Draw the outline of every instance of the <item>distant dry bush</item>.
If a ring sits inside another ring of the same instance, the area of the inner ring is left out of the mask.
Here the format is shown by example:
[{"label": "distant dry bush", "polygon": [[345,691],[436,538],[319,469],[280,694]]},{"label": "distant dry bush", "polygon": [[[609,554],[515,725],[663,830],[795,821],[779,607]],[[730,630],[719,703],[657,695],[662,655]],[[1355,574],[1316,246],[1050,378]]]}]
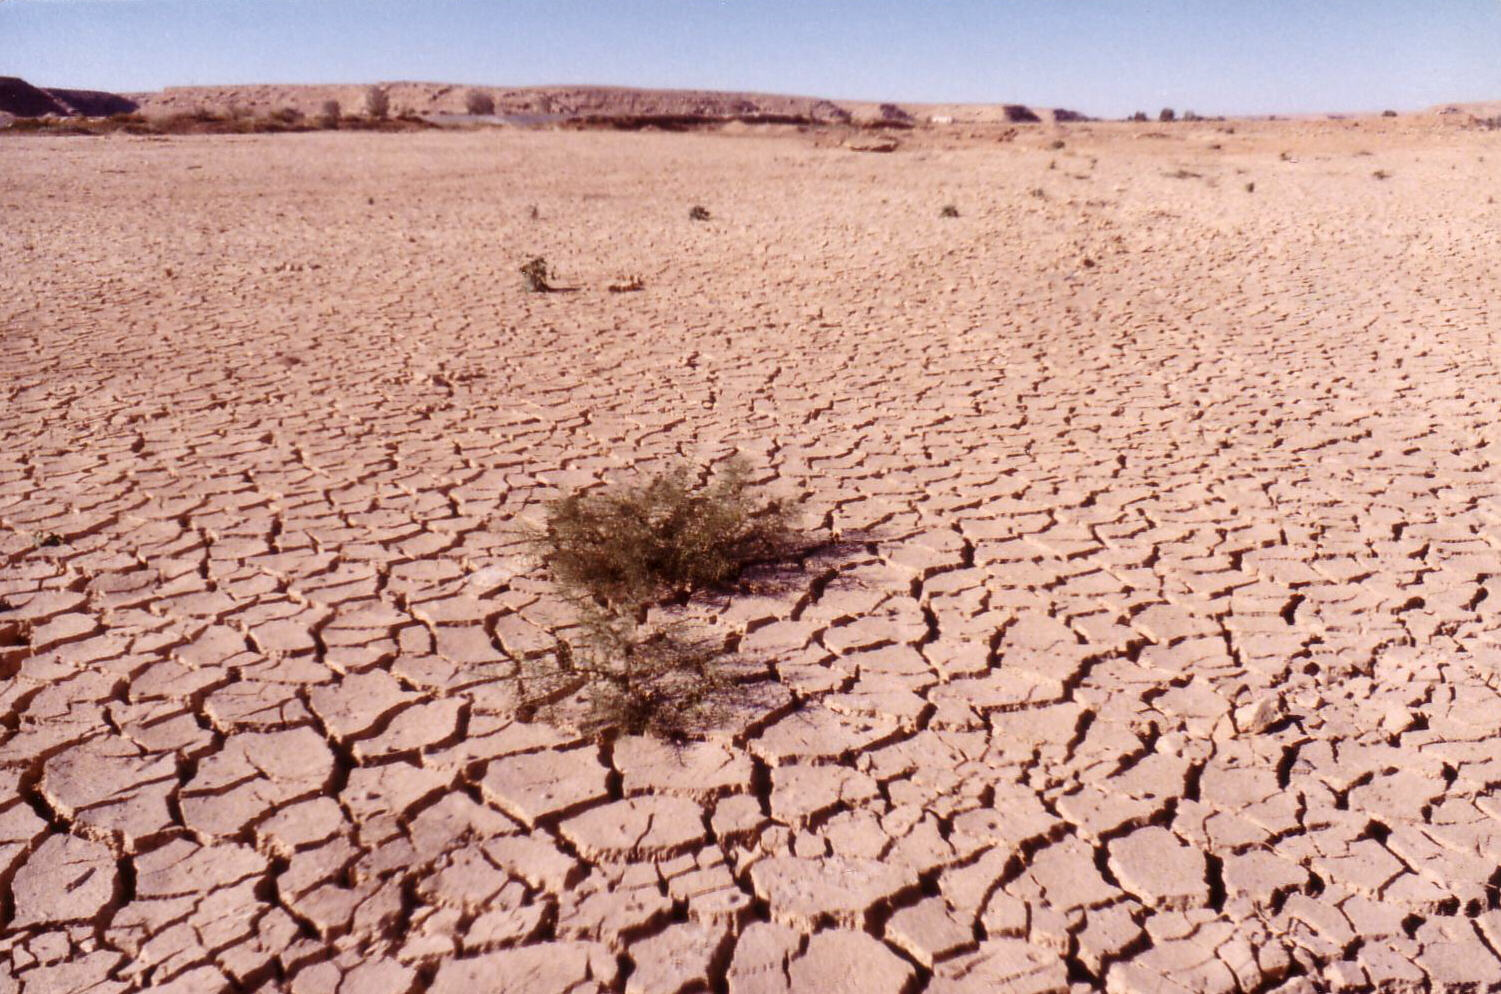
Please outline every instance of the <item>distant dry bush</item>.
[{"label": "distant dry bush", "polygon": [[538,293],[546,293],[551,292],[555,289],[550,283],[552,275],[547,262],[544,257],[539,256],[531,259],[521,267],[519,271],[523,275],[526,289],[531,292]]},{"label": "distant dry bush", "polygon": [[364,108],[366,116],[375,120],[383,120],[388,117],[390,110],[390,100],[388,90],[378,86],[371,86],[364,93]]},{"label": "distant dry bush", "polygon": [[700,205],[694,205],[689,212],[689,219],[697,221],[705,221],[710,220],[711,215],[707,208]]},{"label": "distant dry bush", "polygon": [[342,108],[339,101],[331,99],[323,102],[320,107],[318,121],[321,126],[327,128],[333,128],[337,127],[342,117]]},{"label": "distant dry bush", "polygon": [[960,213],[956,205],[952,204],[947,204],[942,207],[939,215],[943,218],[958,218]]},{"label": "distant dry bush", "polygon": [[1158,120],[1163,123],[1173,122],[1176,117],[1175,111],[1170,108],[1163,108],[1159,114]]},{"label": "distant dry bush", "polygon": [[479,89],[470,89],[465,96],[466,112],[471,115],[482,115],[486,116],[495,114],[495,103],[493,97]]}]

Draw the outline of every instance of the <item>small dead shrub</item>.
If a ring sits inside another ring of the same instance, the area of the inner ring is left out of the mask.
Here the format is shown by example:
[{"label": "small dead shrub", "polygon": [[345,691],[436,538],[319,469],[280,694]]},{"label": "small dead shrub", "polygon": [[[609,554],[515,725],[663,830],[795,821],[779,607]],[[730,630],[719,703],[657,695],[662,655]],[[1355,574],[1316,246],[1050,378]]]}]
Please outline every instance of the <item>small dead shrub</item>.
[{"label": "small dead shrub", "polygon": [[519,271],[523,275],[526,288],[529,292],[540,293],[552,292],[554,288],[549,282],[553,275],[544,257],[539,256],[531,259],[521,267]]},{"label": "small dead shrub", "polygon": [[700,205],[694,205],[689,212],[689,219],[696,221],[707,221],[711,219],[711,215],[707,208]]},{"label": "small dead shrub", "polygon": [[607,287],[608,292],[615,293],[641,292],[645,287],[644,279],[638,275],[632,275],[627,277],[622,277],[611,283]]},{"label": "small dead shrub", "polygon": [[1378,180],[1385,180],[1390,178],[1391,173],[1383,169],[1378,169],[1372,172],[1373,177]]},{"label": "small dead shrub", "polygon": [[942,207],[940,211],[940,217],[945,218],[956,218],[960,217],[960,213],[956,205],[948,204]]}]

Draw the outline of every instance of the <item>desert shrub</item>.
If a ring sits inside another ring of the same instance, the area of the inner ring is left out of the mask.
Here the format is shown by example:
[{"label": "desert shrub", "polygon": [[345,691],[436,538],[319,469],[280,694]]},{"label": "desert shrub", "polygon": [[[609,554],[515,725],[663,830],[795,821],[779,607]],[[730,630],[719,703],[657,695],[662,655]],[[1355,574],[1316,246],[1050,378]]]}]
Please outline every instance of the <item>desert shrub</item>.
[{"label": "desert shrub", "polygon": [[364,93],[364,108],[366,116],[375,120],[384,120],[390,113],[390,100],[388,90],[378,86],[371,86]]},{"label": "desert shrub", "polygon": [[752,564],[780,559],[793,548],[789,511],[782,502],[756,495],[745,463],[733,459],[716,476],[694,475],[681,465],[636,484],[574,492],[548,504],[545,529],[534,536],[535,548],[565,597],[576,606],[579,618],[578,636],[557,646],[554,671],[533,677],[536,685],[579,685],[589,700],[593,728],[679,737],[710,725],[735,685],[723,667],[724,641],[694,634],[679,624],[646,623],[648,609],[711,587],[726,587]]},{"label": "desert shrub", "polygon": [[1244,188],[1246,193],[1254,193],[1255,189],[1255,182],[1251,181],[1246,183]]},{"label": "desert shrub", "polygon": [[292,107],[282,107],[272,112],[269,116],[270,119],[276,122],[287,125],[294,125],[300,123],[304,116],[302,112]]},{"label": "desert shrub", "polygon": [[1385,118],[1394,118],[1398,116],[1398,113],[1394,110],[1387,109],[1382,112],[1381,116]]},{"label": "desert shrub", "polygon": [[1051,150],[1060,150],[1066,147],[1066,142],[1061,139],[1054,139],[1049,146]]},{"label": "desert shrub", "polygon": [[325,100],[321,105],[318,119],[321,126],[328,128],[337,127],[342,117],[342,108],[338,100]]},{"label": "desert shrub", "polygon": [[1392,175],[1387,171],[1383,169],[1377,169],[1372,174],[1373,177],[1378,180],[1387,180]]},{"label": "desert shrub", "polygon": [[637,292],[645,289],[644,279],[638,275],[631,275],[626,277],[622,277],[611,283],[607,287],[608,292],[615,293]]},{"label": "desert shrub", "polygon": [[1170,108],[1164,108],[1159,112],[1158,120],[1163,123],[1169,123],[1174,121],[1176,117],[1175,111]]},{"label": "desert shrub", "polygon": [[466,113],[473,115],[493,115],[495,111],[495,103],[493,98],[488,94],[477,89],[470,89],[465,96]]},{"label": "desert shrub", "polygon": [[611,731],[680,740],[710,729],[728,708],[735,685],[726,673],[724,644],[677,627],[643,633],[630,619],[597,609],[583,611],[577,644],[560,641],[555,652],[556,667],[550,673],[533,665],[529,680],[544,695],[580,685],[590,710],[582,724],[591,733]]},{"label": "desert shrub", "polygon": [[554,288],[549,284],[552,274],[544,257],[539,256],[533,258],[523,265],[519,270],[524,277],[526,289],[531,292],[540,293],[551,292]]},{"label": "desert shrub", "polygon": [[958,218],[960,213],[956,205],[952,204],[947,204],[942,207],[939,215],[943,218]]},{"label": "desert shrub", "polygon": [[751,562],[777,558],[788,544],[788,515],[781,502],[758,500],[750,485],[747,466],[736,460],[708,482],[696,482],[684,467],[658,474],[642,484],[573,493],[550,504],[542,553],[556,581],[575,597],[631,612],[655,601],[730,582]]},{"label": "desert shrub", "polygon": [[711,215],[707,208],[700,205],[694,205],[689,212],[689,219],[697,221],[710,221]]},{"label": "desert shrub", "polygon": [[1149,119],[1148,115],[1142,111],[1137,111],[1131,116],[1130,121],[1139,123],[1148,121]]}]

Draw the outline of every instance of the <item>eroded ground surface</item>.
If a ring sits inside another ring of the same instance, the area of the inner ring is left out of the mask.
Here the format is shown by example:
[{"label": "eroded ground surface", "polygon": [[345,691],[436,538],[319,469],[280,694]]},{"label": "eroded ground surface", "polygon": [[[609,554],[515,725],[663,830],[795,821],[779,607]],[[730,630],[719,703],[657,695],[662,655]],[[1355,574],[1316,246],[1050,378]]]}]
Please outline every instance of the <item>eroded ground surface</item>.
[{"label": "eroded ground surface", "polygon": [[[883,157],[781,139],[578,133],[0,142],[1,317],[0,592],[0,992],[289,991],[299,994],[614,991],[1476,991],[1501,987],[1501,674],[1501,379],[1495,338],[1501,144],[1478,134],[1389,135],[1290,126],[1260,132],[1097,130],[948,149],[917,144]],[[801,506],[810,532],[845,542],[798,565],[787,590],[695,604],[700,626],[738,644],[748,704],[719,736],[679,749],[632,737],[605,744],[518,714],[523,664],[544,666],[572,619],[525,550],[522,526],[552,495],[679,456],[699,462],[740,453]],[[515,268],[536,253],[577,293],[524,295]],[[604,285],[634,272],[647,290],[614,296]]]}]

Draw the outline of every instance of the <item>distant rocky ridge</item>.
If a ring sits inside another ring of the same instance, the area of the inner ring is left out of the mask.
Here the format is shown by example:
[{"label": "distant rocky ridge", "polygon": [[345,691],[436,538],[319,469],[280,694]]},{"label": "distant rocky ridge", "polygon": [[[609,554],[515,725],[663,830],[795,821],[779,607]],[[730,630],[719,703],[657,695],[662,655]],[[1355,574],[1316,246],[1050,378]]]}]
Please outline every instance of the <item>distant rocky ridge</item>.
[{"label": "distant rocky ridge", "polygon": [[[1077,112],[1028,108],[1013,104],[958,104],[930,105],[828,100],[824,98],[752,93],[594,86],[501,87],[402,81],[377,84],[388,92],[392,115],[441,116],[466,114],[466,96],[475,89],[493,99],[496,114],[588,123],[676,121],[688,124],[737,120],[772,123],[850,124],[900,128],[925,123],[971,123],[1037,120],[1087,120]],[[338,101],[345,113],[359,114],[370,84],[260,84],[172,87],[157,91],[120,94],[40,88],[13,77],[0,77],[0,112],[16,117],[93,116],[135,112],[154,117],[203,111],[222,113],[237,111],[260,116],[290,108],[310,117],[319,113],[326,101]]]}]

